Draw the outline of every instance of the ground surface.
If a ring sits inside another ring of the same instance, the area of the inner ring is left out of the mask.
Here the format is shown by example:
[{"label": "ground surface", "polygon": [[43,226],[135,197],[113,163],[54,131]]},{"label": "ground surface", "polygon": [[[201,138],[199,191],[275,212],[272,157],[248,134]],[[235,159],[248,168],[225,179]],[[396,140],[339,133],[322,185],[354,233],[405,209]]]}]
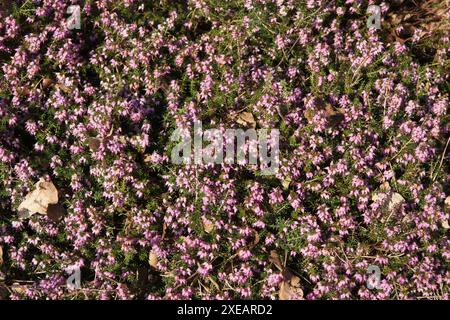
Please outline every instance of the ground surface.
[{"label": "ground surface", "polygon": [[[6,299],[192,299],[365,299],[448,298],[450,245],[448,237],[449,203],[448,131],[449,1],[293,1],[289,0],[95,1],[71,1],[80,7],[81,28],[68,29],[68,1],[53,0],[1,1],[0,18],[0,297]],[[261,175],[258,167],[244,164],[186,165],[171,162],[171,134],[178,128],[189,130],[198,119],[207,128],[279,129],[280,166],[277,175]],[[380,5],[380,29],[368,28],[368,4]],[[71,291],[66,284],[68,267],[80,266],[80,286]]]}]

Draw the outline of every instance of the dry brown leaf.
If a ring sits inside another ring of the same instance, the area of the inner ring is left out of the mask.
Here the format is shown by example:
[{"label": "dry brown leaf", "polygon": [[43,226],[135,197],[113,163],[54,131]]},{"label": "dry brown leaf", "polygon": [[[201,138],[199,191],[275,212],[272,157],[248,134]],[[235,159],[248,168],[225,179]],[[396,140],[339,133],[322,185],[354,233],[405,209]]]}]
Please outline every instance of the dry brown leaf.
[{"label": "dry brown leaf", "polygon": [[389,182],[384,182],[384,183],[380,185],[378,189],[373,193],[371,199],[375,202],[379,200],[381,198],[379,194],[382,193],[387,193],[391,191],[391,186],[390,188]]},{"label": "dry brown leaf", "polygon": [[248,112],[241,112],[237,117],[236,122],[241,125],[244,126],[249,126],[253,128],[257,127],[256,126],[256,122],[252,113]]},{"label": "dry brown leaf", "polygon": [[325,110],[327,119],[331,125],[336,125],[343,121],[345,117],[344,116],[343,112],[344,112],[342,108],[339,108],[335,109],[330,105],[332,104],[326,104]]},{"label": "dry brown leaf", "polygon": [[289,284],[287,282],[283,281],[280,286],[279,293],[279,300],[290,300],[291,292]]},{"label": "dry brown leaf", "polygon": [[294,275],[290,272],[285,270],[284,275],[284,279],[280,286],[279,293],[279,299],[282,300],[299,300],[303,299],[303,291],[300,286],[300,278]]},{"label": "dry brown leaf", "polygon": [[300,285],[300,278],[294,275],[293,275],[290,280],[291,285],[295,287],[299,287]]},{"label": "dry brown leaf", "polygon": [[48,204],[56,204],[58,201],[58,192],[55,186],[51,181],[47,181],[43,178],[39,178],[41,179],[35,184],[35,189],[28,194],[18,208],[19,216],[22,217],[28,217],[36,213],[47,214]]},{"label": "dry brown leaf", "polygon": [[296,287],[289,284],[289,282],[283,281],[280,286],[279,293],[279,300],[301,300],[303,297],[303,291],[300,287]]},{"label": "dry brown leaf", "polygon": [[150,250],[149,257],[149,265],[154,268],[157,268],[158,261],[158,257],[156,253],[152,250],[151,252]]},{"label": "dry brown leaf", "polygon": [[[393,191],[390,186],[388,182],[386,182],[379,186],[378,191],[373,193],[371,198],[374,202],[382,200],[381,199],[380,193],[384,193],[387,195],[383,199],[382,205],[380,209],[389,213],[389,217],[393,213],[400,208],[400,207],[405,201],[401,194]],[[386,218],[382,218],[383,223]]]},{"label": "dry brown leaf", "polygon": [[25,287],[16,282],[11,286],[11,290],[18,294],[24,294],[25,292]]},{"label": "dry brown leaf", "polygon": [[27,87],[18,87],[16,90],[19,95],[24,96],[28,96],[30,93],[30,89]]},{"label": "dry brown leaf", "polygon": [[163,224],[163,226],[161,240],[164,240],[167,230],[167,225],[165,221]]},{"label": "dry brown leaf", "polygon": [[328,121],[331,125],[336,125],[340,123],[340,122],[344,120],[344,110],[341,108],[334,108],[330,103],[326,102],[322,99],[316,98],[314,102],[314,108],[309,107],[305,110],[304,115],[308,121],[308,122],[312,122],[314,117],[317,113],[321,111],[325,111],[325,116]]},{"label": "dry brown leaf", "polygon": [[283,281],[281,282],[278,294],[280,300],[298,300],[303,299],[303,290],[301,289],[300,278],[296,276],[284,266],[278,254],[274,249],[270,251],[269,261],[275,265],[282,273],[283,277]]},{"label": "dry brown leaf", "polygon": [[393,211],[399,208],[400,205],[406,200],[398,193],[393,193],[390,197],[388,204],[388,211],[392,212]]},{"label": "dry brown leaf", "polygon": [[[448,33],[447,13],[449,10],[449,1],[437,0],[431,0],[429,1],[421,1],[417,2],[413,1],[414,6],[409,5],[399,5],[392,10],[387,14],[385,27],[389,33],[388,42],[396,41],[402,43],[412,40],[414,34],[418,39],[415,39],[416,47],[426,47],[426,42],[433,43],[433,40],[440,41],[441,35]],[[415,33],[416,30],[421,30],[426,32]],[[396,1],[401,3],[404,1]]]},{"label": "dry brown leaf", "polygon": [[86,141],[89,147],[92,151],[97,151],[100,147],[102,141],[101,140],[101,139],[93,137],[90,137],[86,139]]},{"label": "dry brown leaf", "polygon": [[[386,222],[390,218],[393,213],[398,210],[405,201],[401,194],[393,191],[390,186],[388,182],[385,182],[379,187],[377,191],[373,193],[371,199],[375,202],[382,200],[380,210],[388,214],[388,215],[381,218],[381,222]],[[401,220],[406,223],[407,223],[410,217],[406,216]],[[382,196],[379,194],[383,193],[386,195]]]},{"label": "dry brown leaf", "polygon": [[280,271],[284,270],[284,267],[282,262],[278,254],[275,250],[271,250],[270,252],[269,261],[275,265]]},{"label": "dry brown leaf", "polygon": [[144,156],[144,163],[148,163],[152,162],[152,155],[148,154]]},{"label": "dry brown leaf", "polygon": [[44,78],[42,82],[42,85],[44,89],[46,89],[50,87],[53,83],[53,80],[50,78]]},{"label": "dry brown leaf", "polygon": [[444,204],[445,204],[445,208],[448,210],[450,210],[450,196],[446,197]]},{"label": "dry brown leaf", "polygon": [[3,263],[3,249],[1,245],[0,248],[0,267]]},{"label": "dry brown leaf", "polygon": [[118,137],[118,139],[120,143],[125,144],[127,143],[127,137],[122,135]]},{"label": "dry brown leaf", "polygon": [[209,220],[205,218],[202,219],[204,231],[209,234],[210,233],[214,230],[214,223]]},{"label": "dry brown leaf", "polygon": [[260,241],[260,237],[257,231],[255,229],[254,233],[255,237],[254,235],[254,239],[252,243],[252,246],[256,246],[259,242]]},{"label": "dry brown leaf", "polygon": [[315,114],[314,110],[311,108],[307,108],[304,113],[304,115],[308,121],[308,122],[312,122],[313,119]]},{"label": "dry brown leaf", "polygon": [[66,93],[71,93],[72,91],[72,89],[62,84],[57,84],[56,87]]},{"label": "dry brown leaf", "polygon": [[387,182],[385,182],[379,187],[380,191],[387,192],[391,190],[391,188],[389,184],[389,182],[385,181]]}]

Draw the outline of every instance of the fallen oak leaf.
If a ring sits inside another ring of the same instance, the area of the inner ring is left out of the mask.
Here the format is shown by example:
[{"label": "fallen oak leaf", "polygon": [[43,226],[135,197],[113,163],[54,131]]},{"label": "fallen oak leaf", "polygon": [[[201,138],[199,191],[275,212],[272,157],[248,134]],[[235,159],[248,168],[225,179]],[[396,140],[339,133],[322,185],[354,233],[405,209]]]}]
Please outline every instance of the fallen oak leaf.
[{"label": "fallen oak leaf", "polygon": [[144,157],[144,163],[151,163],[152,161],[152,155],[148,154],[147,153]]},{"label": "fallen oak leaf", "polygon": [[270,251],[269,261],[275,265],[282,273],[283,277],[283,280],[280,285],[278,296],[280,300],[297,300],[303,298],[303,291],[300,287],[300,278],[296,276],[284,266],[278,254],[274,249]]},{"label": "fallen oak leaf", "polygon": [[300,278],[294,275],[290,272],[286,270],[284,273],[284,279],[280,285],[279,294],[279,300],[299,300],[303,299],[303,291],[300,287]]},{"label": "fallen oak leaf", "polygon": [[387,207],[389,212],[392,212],[398,209],[405,200],[399,193],[392,193],[392,194],[389,200],[388,205]]},{"label": "fallen oak leaf", "polygon": [[387,192],[391,190],[391,188],[389,182],[385,181],[387,182],[384,182],[384,183],[380,185],[379,189],[384,192]]},{"label": "fallen oak leaf", "polygon": [[66,93],[71,93],[73,90],[65,85],[61,84],[56,84],[56,87]]},{"label": "fallen oak leaf", "polygon": [[214,223],[209,220],[205,218],[203,218],[202,221],[204,231],[209,234],[210,233],[214,230]]},{"label": "fallen oak leaf", "polygon": [[[388,182],[384,182],[378,189],[378,191],[373,194],[371,198],[373,202],[381,201],[381,205],[380,209],[388,213],[390,215],[386,218],[382,217],[382,222],[387,221],[392,214],[400,208],[405,201],[402,195],[392,190]],[[385,195],[379,195],[383,193]]]},{"label": "fallen oak leaf", "polygon": [[290,286],[289,285],[286,281],[282,281],[282,282],[280,285],[279,294],[278,292],[279,300],[290,300],[291,292]]},{"label": "fallen oak leaf", "polygon": [[28,217],[36,213],[47,214],[48,204],[56,204],[58,201],[58,192],[55,186],[51,181],[47,181],[43,178],[39,178],[41,179],[35,184],[35,189],[29,193],[18,207],[19,217],[23,218]]},{"label": "fallen oak leaf", "polygon": [[381,184],[377,192],[374,192],[371,198],[374,202],[379,200],[380,199],[381,199],[380,193],[387,193],[391,191],[391,188],[388,182],[384,182],[386,183]]},{"label": "fallen oak leaf", "polygon": [[12,284],[11,289],[14,292],[20,295],[24,294],[25,292],[25,287],[21,285],[19,284],[21,283],[16,282]]},{"label": "fallen oak leaf", "polygon": [[149,254],[149,259],[148,261],[150,266],[156,269],[157,267],[158,261],[158,257],[156,253],[152,250],[151,250]]},{"label": "fallen oak leaf", "polygon": [[249,126],[253,128],[257,127],[256,126],[256,122],[252,113],[248,112],[242,112],[240,113],[239,113],[236,119],[236,122],[241,125],[244,126]]}]

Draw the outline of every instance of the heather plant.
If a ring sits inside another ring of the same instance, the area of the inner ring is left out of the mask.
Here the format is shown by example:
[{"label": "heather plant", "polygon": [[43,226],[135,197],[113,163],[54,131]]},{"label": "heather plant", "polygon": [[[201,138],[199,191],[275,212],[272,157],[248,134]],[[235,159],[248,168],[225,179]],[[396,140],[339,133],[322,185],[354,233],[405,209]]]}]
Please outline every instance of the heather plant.
[{"label": "heather plant", "polygon": [[[448,1],[331,1],[257,0],[93,1],[21,0],[1,2],[0,14],[0,298],[9,299],[448,299],[450,278],[449,197],[449,93],[448,70],[449,66]],[[265,175],[253,163],[172,163],[170,154],[177,144],[170,137],[179,130],[192,134],[197,120],[208,130],[279,129],[279,168],[275,174]],[[19,208],[31,193],[39,198],[37,182],[53,183],[58,193],[37,210],[21,216]],[[380,28],[368,28],[369,6],[380,6]],[[73,268],[80,270],[80,285],[67,285]],[[378,285],[368,285],[371,269],[381,271]],[[68,6],[80,6],[79,29],[70,18],[76,11]]]}]

